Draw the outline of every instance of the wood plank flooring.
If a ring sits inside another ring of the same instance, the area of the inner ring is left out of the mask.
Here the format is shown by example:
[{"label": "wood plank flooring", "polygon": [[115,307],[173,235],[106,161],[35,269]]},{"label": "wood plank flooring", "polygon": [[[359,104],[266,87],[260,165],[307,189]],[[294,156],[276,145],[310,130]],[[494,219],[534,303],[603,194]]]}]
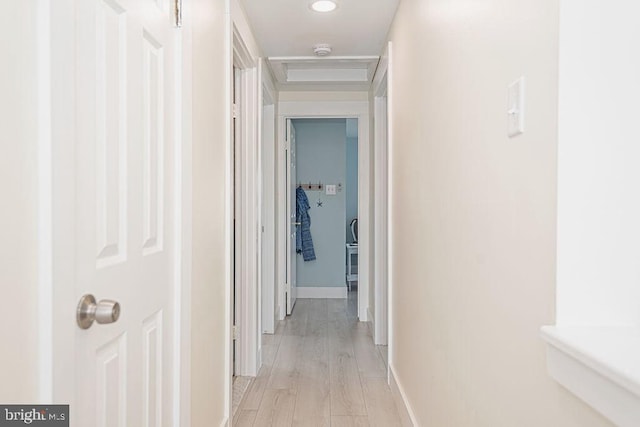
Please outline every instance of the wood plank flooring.
[{"label": "wood plank flooring", "polygon": [[263,335],[263,366],[245,395],[233,420],[233,426],[276,427],[303,426],[323,427],[370,426],[394,427],[402,425],[386,380],[385,349],[379,349],[374,344],[367,324],[358,322],[356,317],[357,293],[351,291],[348,300],[328,299],[298,299],[293,314],[278,324],[275,335]]}]

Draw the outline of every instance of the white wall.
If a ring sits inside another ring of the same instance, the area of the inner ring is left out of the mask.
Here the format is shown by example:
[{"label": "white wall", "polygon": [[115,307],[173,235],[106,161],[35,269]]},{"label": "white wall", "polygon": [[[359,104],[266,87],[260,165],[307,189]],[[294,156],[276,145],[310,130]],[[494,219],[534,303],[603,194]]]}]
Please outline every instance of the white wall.
[{"label": "white wall", "polygon": [[254,36],[243,5],[240,0],[226,0],[230,2],[231,15],[233,23],[241,36],[249,53],[256,59],[260,56],[260,50],[257,42]]},{"label": "white wall", "polygon": [[36,402],[38,398],[38,333],[37,329],[38,273],[37,207],[38,200],[37,173],[38,149],[37,45],[37,1],[31,0],[7,3],[0,17],[0,56],[3,60],[0,82],[0,106],[2,137],[0,145],[0,193],[2,197],[2,208],[0,212],[0,234],[2,241],[0,248],[0,281],[2,301],[0,308],[0,340],[3,344],[0,354],[0,401],[4,403]]},{"label": "white wall", "polygon": [[189,14],[193,24],[193,99],[192,103],[193,149],[193,224],[192,298],[191,317],[192,332],[191,381],[191,423],[192,427],[219,426],[226,418],[226,406],[225,395],[228,391],[226,373],[229,361],[227,352],[228,330],[228,303],[229,293],[226,266],[228,249],[225,245],[226,201],[225,193],[227,144],[230,136],[230,76],[231,56],[230,19],[224,0],[192,0]]},{"label": "white wall", "polygon": [[[539,337],[539,326],[555,322],[556,197],[558,49],[559,9],[556,0],[402,0],[391,31],[393,75],[389,86],[393,94],[392,116],[392,228],[392,324],[393,330],[392,367],[418,426],[596,427],[610,424],[552,380],[546,373],[544,344]],[[524,74],[527,84],[525,134],[513,139],[507,137],[507,85]]]},{"label": "white wall", "polygon": [[622,0],[604,2],[592,0],[563,0],[561,4],[559,136],[558,275],[558,325],[640,325],[640,166],[640,129],[637,125],[640,114],[640,57],[637,53],[640,49],[639,3]]}]

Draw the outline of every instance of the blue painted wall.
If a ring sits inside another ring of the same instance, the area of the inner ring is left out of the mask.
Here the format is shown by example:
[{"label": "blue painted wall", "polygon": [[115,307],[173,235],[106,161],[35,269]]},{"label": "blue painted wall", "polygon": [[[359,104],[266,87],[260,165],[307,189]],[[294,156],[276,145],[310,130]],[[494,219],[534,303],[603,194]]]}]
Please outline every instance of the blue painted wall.
[{"label": "blue painted wall", "polygon": [[[293,123],[296,133],[297,181],[305,183],[342,184],[343,189],[334,196],[327,196],[324,191],[306,191],[310,204],[311,230],[317,260],[304,262],[301,255],[296,255],[297,287],[334,287],[345,286],[345,230],[344,226],[346,219],[346,119],[294,119]],[[322,207],[317,207],[319,199],[322,203]]]}]

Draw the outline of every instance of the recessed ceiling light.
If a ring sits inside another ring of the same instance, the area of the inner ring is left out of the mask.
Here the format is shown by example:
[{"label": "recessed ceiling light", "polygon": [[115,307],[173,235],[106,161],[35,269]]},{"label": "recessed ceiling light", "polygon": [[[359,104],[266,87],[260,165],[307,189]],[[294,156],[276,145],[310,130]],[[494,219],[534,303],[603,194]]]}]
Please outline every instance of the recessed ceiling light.
[{"label": "recessed ceiling light", "polygon": [[336,9],[337,5],[335,1],[331,0],[316,0],[318,1],[314,1],[311,5],[311,7],[314,11],[321,12],[330,12]]}]

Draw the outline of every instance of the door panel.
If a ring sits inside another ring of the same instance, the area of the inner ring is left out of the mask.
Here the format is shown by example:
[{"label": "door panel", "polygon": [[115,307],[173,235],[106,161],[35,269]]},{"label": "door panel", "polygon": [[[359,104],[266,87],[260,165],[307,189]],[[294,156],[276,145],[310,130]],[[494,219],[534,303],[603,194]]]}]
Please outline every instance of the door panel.
[{"label": "door panel", "polygon": [[287,119],[287,128],[288,172],[287,176],[288,180],[287,184],[288,192],[288,219],[289,241],[288,259],[287,268],[288,266],[287,276],[288,280],[287,285],[287,314],[291,314],[296,301],[297,288],[296,287],[296,238],[297,234],[296,219],[296,191],[297,185],[295,129],[292,123],[291,119]]},{"label": "door panel", "polygon": [[[95,37],[95,69],[94,73],[95,99],[92,103],[94,108],[95,126],[93,130],[96,150],[95,157],[95,185],[96,202],[97,267],[104,267],[123,262],[126,257],[126,183],[127,115],[126,68],[126,39],[127,33],[126,22],[127,12],[116,2],[99,1],[96,8]],[[85,112],[89,115],[91,105]]]},{"label": "door panel", "polygon": [[161,309],[143,321],[142,327],[143,331],[142,342],[143,340],[143,364],[142,368],[143,382],[143,426],[152,426],[161,425],[163,403],[162,402],[163,356],[163,338],[164,334],[163,325],[163,311]]},{"label": "door panel", "polygon": [[163,183],[164,179],[163,156],[164,129],[163,122],[163,102],[165,91],[163,75],[163,46],[149,33],[145,30],[143,34],[143,72],[142,76],[143,102],[143,197],[143,254],[148,255],[162,250],[163,224]]},{"label": "door panel", "polygon": [[175,31],[172,27],[166,1],[144,0],[76,0],[76,121],[75,166],[76,181],[75,228],[75,295],[93,294],[97,300],[110,299],[120,302],[121,314],[117,322],[109,324],[94,323],[88,330],[77,329],[75,339],[75,389],[73,426],[168,426],[172,418],[172,353],[174,320],[173,297],[176,285],[173,278],[176,260],[173,248],[175,186],[173,166],[175,114],[181,110],[174,105]]},{"label": "door panel", "polygon": [[125,426],[127,418],[126,413],[127,408],[126,401],[127,392],[126,387],[127,364],[126,343],[126,334],[122,334],[110,342],[106,344],[97,351],[97,368],[96,383],[97,397],[96,420],[104,420],[104,425],[111,426]]}]

